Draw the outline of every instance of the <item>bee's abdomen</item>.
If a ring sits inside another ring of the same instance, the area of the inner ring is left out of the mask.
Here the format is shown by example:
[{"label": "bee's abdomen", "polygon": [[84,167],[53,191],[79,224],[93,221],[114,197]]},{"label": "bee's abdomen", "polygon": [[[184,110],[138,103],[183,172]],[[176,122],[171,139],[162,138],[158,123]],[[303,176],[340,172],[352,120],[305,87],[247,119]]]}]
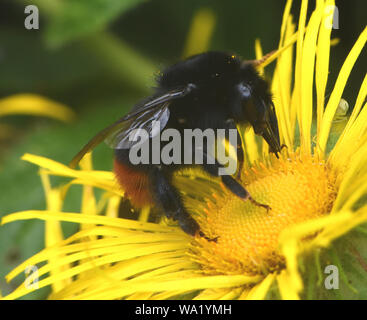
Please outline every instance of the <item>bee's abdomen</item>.
[{"label": "bee's abdomen", "polygon": [[119,161],[115,157],[114,164],[114,171],[117,179],[122,188],[125,192],[125,194],[129,199],[132,205],[137,208],[140,208],[146,205],[152,205],[154,201],[151,192],[151,187],[149,178],[148,173],[134,168]]}]

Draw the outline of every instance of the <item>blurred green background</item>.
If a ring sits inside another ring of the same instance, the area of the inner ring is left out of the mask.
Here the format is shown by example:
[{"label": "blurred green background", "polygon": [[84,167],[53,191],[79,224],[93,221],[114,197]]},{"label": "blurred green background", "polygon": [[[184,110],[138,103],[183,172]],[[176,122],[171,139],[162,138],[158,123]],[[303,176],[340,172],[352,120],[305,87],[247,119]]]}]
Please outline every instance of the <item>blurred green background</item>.
[{"label": "blurred green background", "polygon": [[[11,116],[0,118],[0,125],[6,125],[7,130],[0,135],[0,216],[22,210],[45,208],[43,189],[35,166],[20,160],[21,156],[27,152],[51,158],[66,165],[84,143],[98,131],[127,112],[137,101],[148,94],[153,83],[155,73],[163,67],[182,58],[193,17],[200,9],[207,8],[215,16],[215,23],[209,46],[210,50],[222,50],[236,53],[247,59],[254,59],[254,40],[260,38],[265,53],[277,48],[281,22],[285,1],[265,0],[250,1],[240,0],[83,0],[40,0],[28,1],[0,0],[0,99],[16,93],[35,93],[62,103],[73,109],[77,115],[77,120],[68,124],[41,117]],[[20,283],[21,278],[7,285],[3,276],[21,262],[43,248],[43,223],[39,221],[27,221],[10,224],[0,228],[0,290],[4,295]],[[366,23],[367,2],[363,0],[336,1],[339,12],[339,30],[333,30],[332,37],[340,38],[340,43],[333,49],[330,64],[330,80],[327,90],[330,94],[334,81],[343,61]],[[366,71],[367,54],[365,49],[353,71],[343,96],[352,107]],[[94,167],[103,170],[110,170],[112,165],[112,151],[102,144],[94,152]],[[38,5],[40,15],[39,30],[27,30],[24,26],[24,7],[30,4]],[[74,186],[67,198],[64,211],[80,210],[80,188]],[[48,293],[46,288],[26,298],[43,298]],[[292,11],[297,22],[300,2],[295,1]],[[76,225],[65,225],[65,234],[75,232]],[[314,1],[310,1],[310,9],[314,8]]]}]

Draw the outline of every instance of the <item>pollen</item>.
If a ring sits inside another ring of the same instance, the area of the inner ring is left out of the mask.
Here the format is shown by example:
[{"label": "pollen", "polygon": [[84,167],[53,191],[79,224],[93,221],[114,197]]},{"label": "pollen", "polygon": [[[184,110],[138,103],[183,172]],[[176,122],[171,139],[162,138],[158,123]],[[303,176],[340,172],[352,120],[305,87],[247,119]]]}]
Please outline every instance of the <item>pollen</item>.
[{"label": "pollen", "polygon": [[279,236],[283,230],[294,225],[329,214],[337,194],[336,175],[326,163],[311,156],[301,156],[297,153],[290,156],[283,155],[279,159],[272,157],[270,163],[259,163],[252,168],[243,170],[241,180],[243,184],[253,198],[259,203],[269,206],[270,210],[257,205],[250,201],[245,201],[226,190],[220,195],[216,194],[212,199],[208,201],[206,210],[197,219],[203,232],[210,238],[216,239],[216,241],[209,241],[203,238],[197,237],[192,244],[190,254],[193,259],[200,264],[203,272],[210,274],[245,274],[252,275],[265,274],[278,271],[285,267],[285,258],[280,254],[278,243]]}]

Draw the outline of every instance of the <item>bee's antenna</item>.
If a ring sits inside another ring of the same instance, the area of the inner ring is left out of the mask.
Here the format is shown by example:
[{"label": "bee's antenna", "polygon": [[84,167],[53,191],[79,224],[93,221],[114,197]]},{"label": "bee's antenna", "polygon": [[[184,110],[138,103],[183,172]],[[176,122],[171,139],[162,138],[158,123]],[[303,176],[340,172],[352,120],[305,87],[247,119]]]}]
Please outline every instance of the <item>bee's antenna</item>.
[{"label": "bee's antenna", "polygon": [[250,64],[254,66],[255,67],[257,67],[262,64],[272,56],[276,51],[277,50],[274,50],[265,55],[261,58],[256,60],[247,60],[242,62],[242,65],[246,65]]}]

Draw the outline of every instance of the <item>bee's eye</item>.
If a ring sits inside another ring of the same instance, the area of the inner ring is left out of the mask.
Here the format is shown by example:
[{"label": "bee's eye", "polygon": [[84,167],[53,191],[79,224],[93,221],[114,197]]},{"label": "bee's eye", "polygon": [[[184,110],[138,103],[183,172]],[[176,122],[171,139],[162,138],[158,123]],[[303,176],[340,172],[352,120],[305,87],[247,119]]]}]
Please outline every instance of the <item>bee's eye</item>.
[{"label": "bee's eye", "polygon": [[251,97],[251,88],[247,85],[243,83],[240,83],[238,86],[239,91],[242,97],[247,99]]}]

